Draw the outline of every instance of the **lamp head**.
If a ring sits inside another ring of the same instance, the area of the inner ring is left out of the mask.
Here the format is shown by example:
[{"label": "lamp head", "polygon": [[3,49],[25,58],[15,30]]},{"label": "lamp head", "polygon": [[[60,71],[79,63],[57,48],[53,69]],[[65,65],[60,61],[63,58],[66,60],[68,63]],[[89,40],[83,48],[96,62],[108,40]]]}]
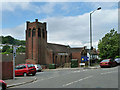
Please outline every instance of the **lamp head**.
[{"label": "lamp head", "polygon": [[100,7],[98,8],[96,9],[99,10],[102,8]]}]

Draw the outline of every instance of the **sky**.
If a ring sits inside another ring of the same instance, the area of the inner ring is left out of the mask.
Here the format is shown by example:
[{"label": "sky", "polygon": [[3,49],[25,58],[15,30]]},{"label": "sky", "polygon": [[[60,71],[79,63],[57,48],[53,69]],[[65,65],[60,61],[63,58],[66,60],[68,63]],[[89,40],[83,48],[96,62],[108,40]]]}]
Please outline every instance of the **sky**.
[{"label": "sky", "polygon": [[[90,12],[92,12],[94,10],[96,10],[96,11],[92,14],[92,35],[93,47],[96,48],[100,39],[102,39],[102,36],[103,38],[105,34],[110,32],[110,30],[114,28],[117,32],[118,28],[118,2],[31,2],[27,1],[29,2],[4,2],[0,3],[0,11],[2,12],[0,15],[2,19],[0,19],[0,29],[1,35],[5,36],[10,35],[15,38],[21,40],[25,40],[26,21],[34,22],[36,18],[37,20],[38,18],[39,22],[47,22],[47,38],[49,43],[54,43],[59,44],[68,45],[72,47],[80,47],[87,46],[88,49],[90,45],[90,31],[89,27],[90,17]],[[101,10],[97,10],[96,9],[99,7],[103,8]]]}]

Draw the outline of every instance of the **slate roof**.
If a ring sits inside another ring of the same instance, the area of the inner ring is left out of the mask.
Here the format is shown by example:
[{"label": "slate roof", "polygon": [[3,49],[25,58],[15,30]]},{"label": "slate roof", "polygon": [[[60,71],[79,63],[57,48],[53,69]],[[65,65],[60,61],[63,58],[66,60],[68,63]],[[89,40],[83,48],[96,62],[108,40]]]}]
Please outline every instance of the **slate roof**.
[{"label": "slate roof", "polygon": [[54,52],[65,52],[63,53],[68,52],[69,52],[69,49],[70,47],[66,45],[57,44],[51,43],[47,43],[48,50],[49,49],[50,49]]},{"label": "slate roof", "polygon": [[58,44],[51,43],[47,43],[47,47],[48,49],[53,51],[54,52],[58,52],[56,53],[60,52],[58,53],[62,52],[60,53],[67,53],[65,52],[69,53],[72,52],[70,53],[75,52],[80,52],[85,48],[83,47],[79,47],[71,48],[70,46]]}]

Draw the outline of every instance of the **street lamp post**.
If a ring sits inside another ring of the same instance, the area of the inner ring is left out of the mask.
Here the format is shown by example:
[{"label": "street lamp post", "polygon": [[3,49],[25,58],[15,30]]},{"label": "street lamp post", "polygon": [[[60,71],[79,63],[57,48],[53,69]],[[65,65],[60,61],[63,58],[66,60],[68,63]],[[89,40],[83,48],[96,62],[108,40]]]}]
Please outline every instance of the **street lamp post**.
[{"label": "street lamp post", "polygon": [[[90,15],[90,49],[88,50],[90,50],[89,54],[90,52],[90,57],[89,62],[91,67],[91,62],[92,64],[91,59],[91,54],[92,56],[91,52],[93,48],[92,45],[92,13],[93,13],[97,10],[95,10],[91,12]],[[99,10],[102,8],[100,7],[98,8],[96,9]]]}]

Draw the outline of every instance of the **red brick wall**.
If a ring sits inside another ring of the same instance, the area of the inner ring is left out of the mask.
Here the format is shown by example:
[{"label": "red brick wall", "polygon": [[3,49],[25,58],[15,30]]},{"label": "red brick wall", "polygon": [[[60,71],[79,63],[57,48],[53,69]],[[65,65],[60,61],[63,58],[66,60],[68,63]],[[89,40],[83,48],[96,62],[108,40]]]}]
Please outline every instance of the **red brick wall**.
[{"label": "red brick wall", "polygon": [[12,79],[13,77],[13,63],[11,62],[2,62],[2,77],[3,81],[5,79]]},{"label": "red brick wall", "polygon": [[31,60],[26,59],[26,63],[31,64],[36,64],[36,61],[31,59]]},{"label": "red brick wall", "polygon": [[78,59],[78,63],[82,62],[81,61],[81,53],[79,52],[73,52],[72,55],[72,59]]}]

